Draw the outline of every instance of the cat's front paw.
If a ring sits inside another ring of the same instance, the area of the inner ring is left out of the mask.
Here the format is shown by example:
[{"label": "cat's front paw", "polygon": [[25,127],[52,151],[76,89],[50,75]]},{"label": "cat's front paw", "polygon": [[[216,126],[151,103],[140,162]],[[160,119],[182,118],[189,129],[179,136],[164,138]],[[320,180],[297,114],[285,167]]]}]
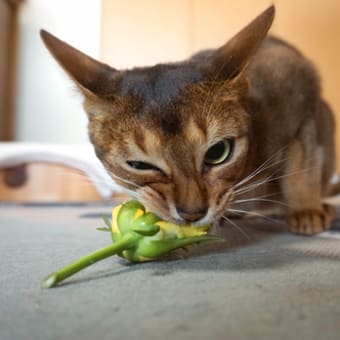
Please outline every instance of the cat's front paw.
[{"label": "cat's front paw", "polygon": [[321,232],[326,230],[330,228],[332,221],[335,217],[335,210],[332,206],[327,204],[323,204],[321,209],[317,209],[303,210],[293,212],[287,215],[287,219],[288,227],[290,231],[297,234],[308,235],[313,235]]}]

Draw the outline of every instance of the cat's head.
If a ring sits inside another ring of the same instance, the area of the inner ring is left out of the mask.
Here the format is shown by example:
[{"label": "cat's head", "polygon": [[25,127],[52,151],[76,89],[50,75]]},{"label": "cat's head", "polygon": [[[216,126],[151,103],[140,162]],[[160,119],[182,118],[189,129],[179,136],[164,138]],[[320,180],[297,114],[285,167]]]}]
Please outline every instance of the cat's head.
[{"label": "cat's head", "polygon": [[116,70],[89,57],[42,30],[41,35],[46,45],[56,59],[78,85],[84,95],[84,106],[89,118],[89,134],[98,156],[112,177],[147,206],[151,210],[159,214],[162,218],[180,223],[189,221],[199,224],[209,223],[222,216],[233,197],[233,186],[241,179],[246,167],[249,148],[250,117],[244,102],[247,92],[247,81],[244,70],[265,37],[274,17],[274,7],[270,7],[223,46],[216,50],[202,52],[183,62],[122,71]]}]

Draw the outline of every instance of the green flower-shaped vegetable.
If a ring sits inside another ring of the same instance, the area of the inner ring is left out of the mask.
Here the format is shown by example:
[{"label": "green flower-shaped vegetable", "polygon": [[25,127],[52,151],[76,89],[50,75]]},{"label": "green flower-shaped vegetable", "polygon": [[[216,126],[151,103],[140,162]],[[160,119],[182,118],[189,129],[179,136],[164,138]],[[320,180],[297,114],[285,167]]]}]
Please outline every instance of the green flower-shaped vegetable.
[{"label": "green flower-shaped vegetable", "polygon": [[222,240],[215,236],[206,235],[208,226],[197,227],[190,225],[177,225],[163,221],[155,214],[146,211],[143,205],[139,201],[132,200],[114,208],[112,212],[112,224],[106,218],[105,220],[112,237],[113,243],[92,253],[82,258],[51,274],[43,280],[41,286],[46,289],[53,286],[86,267],[96,262],[116,254],[133,262],[152,261],[170,251],[197,243]]}]

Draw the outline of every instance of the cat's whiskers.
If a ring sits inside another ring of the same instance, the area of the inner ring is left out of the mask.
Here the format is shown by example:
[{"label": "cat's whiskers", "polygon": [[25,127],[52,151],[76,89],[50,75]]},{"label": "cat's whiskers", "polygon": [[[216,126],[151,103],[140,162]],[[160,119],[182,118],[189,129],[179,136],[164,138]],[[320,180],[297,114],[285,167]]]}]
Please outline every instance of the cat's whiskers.
[{"label": "cat's whiskers", "polygon": [[[267,177],[256,182],[246,185],[245,184],[259,175],[265,171],[283,162],[287,159],[283,159],[274,162],[270,164],[270,162],[274,160],[274,158],[283,148],[282,148],[276,152],[245,178],[239,182],[230,189],[233,193],[234,197],[244,194],[247,192],[257,189],[260,186],[272,181],[273,172]],[[231,203],[241,203],[240,200],[235,200]],[[247,202],[246,198],[242,203]],[[265,198],[263,195],[261,198]],[[269,194],[270,196],[274,194]],[[278,171],[278,169],[275,170]]]},{"label": "cat's whiskers", "polygon": [[[284,173],[281,175],[276,175],[281,169],[282,165],[286,162],[287,158],[285,158],[275,161],[275,158],[279,152],[281,152],[285,147],[276,152],[256,169],[250,174],[231,188],[234,197],[241,196],[247,193],[254,191],[264,185],[283,178],[310,171],[316,168],[315,167],[311,167],[296,171],[293,171],[289,173]],[[289,208],[289,205],[281,201],[266,198],[280,193],[278,192],[260,196],[241,199],[236,199],[231,202],[231,205],[235,204],[239,204],[251,202],[265,202],[277,204]],[[228,206],[227,211],[236,214],[246,214],[260,217],[274,223],[284,223],[284,222],[270,218],[268,216],[261,214],[257,212],[239,209],[229,208]],[[273,171],[270,175],[255,182],[250,184],[246,185],[245,184],[252,180],[257,176],[261,175],[265,171],[279,165],[281,165]]]},{"label": "cat's whiskers", "polygon": [[[237,183],[231,188],[235,193],[236,195],[243,194],[242,190],[250,188],[251,186],[259,184],[259,185],[267,183],[269,181],[271,182],[278,179],[290,176],[297,173],[311,170],[316,167],[311,167],[307,168],[294,172],[275,177],[271,177],[277,172],[280,171],[281,166],[266,178],[259,181],[260,182],[253,183],[248,186],[242,188],[241,186],[245,184],[251,180],[265,171],[281,163],[283,165],[289,158],[283,158],[270,164],[279,153],[284,151],[290,144],[286,145],[278,150],[257,168],[246,177]],[[241,187],[239,190],[234,190],[240,187]]]},{"label": "cat's whiskers", "polygon": [[[272,193],[255,197],[243,199],[239,199],[232,201],[230,206],[233,207],[233,205],[242,204],[252,202],[266,202],[275,204],[286,207],[291,207],[285,203],[281,201],[277,200],[268,199],[268,197],[274,196],[280,194],[280,192],[275,192],[273,193]],[[242,214],[239,211],[238,213],[234,211],[233,214],[240,215]],[[229,210],[231,209],[226,209]]]},{"label": "cat's whiskers", "polygon": [[211,229],[210,227],[210,231],[212,234],[216,234],[216,235],[220,234],[221,230],[221,225],[219,221],[217,220],[218,221],[214,221],[212,224]]},{"label": "cat's whiskers", "polygon": [[250,198],[248,199],[244,199],[233,201],[233,204],[237,204],[246,203],[254,201],[257,202],[257,201],[261,202],[265,202],[277,204],[287,207],[289,207],[290,206],[280,201],[268,199],[260,198]]},{"label": "cat's whiskers", "polygon": [[239,226],[233,221],[226,216],[222,216],[222,220],[223,219],[229,223],[230,224],[244,236],[249,240],[250,240],[250,236]]},{"label": "cat's whiskers", "polygon": [[285,222],[275,219],[269,217],[265,215],[258,212],[251,211],[240,209],[238,209],[228,208],[228,211],[234,213],[246,214],[251,215],[262,218],[273,223],[280,224],[285,224]]},{"label": "cat's whiskers", "polygon": [[235,197],[238,196],[243,195],[248,192],[251,191],[252,191],[260,187],[265,184],[269,183],[272,181],[270,176],[268,177],[266,177],[266,178],[256,182],[244,187],[239,189],[240,190],[235,190],[234,193]]},{"label": "cat's whiskers", "polygon": [[130,181],[115,174],[110,171],[108,171],[109,175],[115,180],[121,181],[121,182],[129,185],[132,186],[137,189],[142,187],[140,185],[134,182]]},{"label": "cat's whiskers", "polygon": [[[254,198],[267,198],[273,196],[275,196],[281,194],[281,192],[279,191],[275,191],[277,192],[273,192],[259,196],[255,197],[251,197]],[[240,202],[238,201],[245,200],[245,201],[248,199],[241,199],[239,200],[234,200],[233,203],[236,202]]]},{"label": "cat's whiskers", "polygon": [[235,190],[234,189],[234,194],[235,198],[237,196],[243,195],[248,192],[251,191],[252,191],[260,187],[265,184],[272,182],[271,175],[267,177],[256,182],[240,188],[241,189]]},{"label": "cat's whiskers", "polygon": [[[275,152],[265,161],[253,171],[246,177],[242,180],[237,183],[233,186],[233,189],[235,189],[242,185],[243,185],[248,182],[255,177],[266,170],[267,170],[274,166],[284,162],[288,159],[287,158],[283,158],[275,162],[274,162],[275,158],[279,153],[284,151],[289,145],[288,143],[287,145],[281,148]],[[273,161],[274,163],[269,163]]]},{"label": "cat's whiskers", "polygon": [[265,171],[278,165],[284,163],[287,159],[285,158],[268,165],[267,164],[265,165],[264,163],[254,171],[247,176],[242,180],[237,183],[233,186],[233,189],[236,189],[240,187],[253,179]]},{"label": "cat's whiskers", "polygon": [[271,177],[276,174],[274,173],[263,179],[257,182],[253,183],[249,185],[234,191],[235,196],[243,195],[244,194],[250,191],[252,191],[264,184],[270,183],[279,179],[280,179],[298,174],[310,171],[316,168],[314,167],[309,167],[311,168],[306,168],[301,170],[295,171],[278,176],[274,177]]}]

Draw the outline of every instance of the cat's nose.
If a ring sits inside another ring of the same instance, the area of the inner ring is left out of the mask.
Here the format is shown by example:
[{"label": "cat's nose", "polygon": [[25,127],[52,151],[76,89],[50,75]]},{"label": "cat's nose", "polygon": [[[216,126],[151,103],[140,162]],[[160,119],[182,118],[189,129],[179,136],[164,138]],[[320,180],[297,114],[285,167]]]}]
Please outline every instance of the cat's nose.
[{"label": "cat's nose", "polygon": [[206,207],[198,209],[199,210],[189,211],[189,210],[179,206],[177,206],[176,209],[179,215],[186,221],[190,222],[194,222],[199,220],[205,216],[208,210],[208,208]]}]

